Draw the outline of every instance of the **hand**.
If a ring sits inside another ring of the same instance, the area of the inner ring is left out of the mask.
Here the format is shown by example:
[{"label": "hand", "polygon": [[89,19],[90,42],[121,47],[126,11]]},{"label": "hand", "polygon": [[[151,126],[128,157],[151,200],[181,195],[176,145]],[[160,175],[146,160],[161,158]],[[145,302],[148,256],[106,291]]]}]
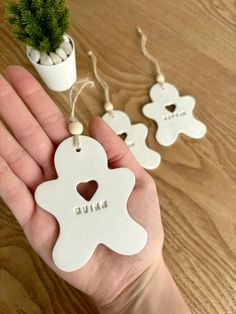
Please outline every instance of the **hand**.
[{"label": "hand", "polygon": [[50,267],[61,277],[75,287],[83,291],[92,297],[102,309],[111,306],[120,296],[124,296],[131,286],[140,281],[147,273],[150,277],[164,266],[162,256],[163,234],[158,200],[154,182],[147,172],[142,169],[129,151],[125,143],[105,124],[101,118],[94,118],[90,124],[90,135],[102,144],[107,154],[110,168],[128,167],[136,176],[136,183],[128,202],[128,209],[131,216],[148,231],[148,241],[146,246],[139,254],[132,256],[122,256],[112,251],[103,245],[98,246],[89,262],[81,269],[70,273],[59,270],[54,264],[52,258],[52,251],[58,236],[58,225],[56,219],[37,205],[34,199],[34,191],[41,182],[57,178],[53,164],[54,152],[59,143],[69,136],[65,117],[34,78],[25,70],[18,66],[10,66],[6,73],[7,80],[0,75],[0,116],[12,133],[8,131],[4,124],[0,122],[0,195],[11,210],[22,227],[28,240],[33,248]]}]

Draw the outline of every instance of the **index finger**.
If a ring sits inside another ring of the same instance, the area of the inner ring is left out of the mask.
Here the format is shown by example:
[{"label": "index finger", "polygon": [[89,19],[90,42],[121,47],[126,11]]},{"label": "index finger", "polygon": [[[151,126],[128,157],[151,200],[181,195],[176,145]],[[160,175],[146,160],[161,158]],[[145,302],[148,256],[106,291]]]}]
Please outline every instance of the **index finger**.
[{"label": "index finger", "polygon": [[69,135],[67,128],[66,119],[64,115],[42,87],[40,84],[27,70],[20,66],[10,66],[7,68],[6,75],[8,80],[22,99],[41,126],[53,143],[58,144]]}]

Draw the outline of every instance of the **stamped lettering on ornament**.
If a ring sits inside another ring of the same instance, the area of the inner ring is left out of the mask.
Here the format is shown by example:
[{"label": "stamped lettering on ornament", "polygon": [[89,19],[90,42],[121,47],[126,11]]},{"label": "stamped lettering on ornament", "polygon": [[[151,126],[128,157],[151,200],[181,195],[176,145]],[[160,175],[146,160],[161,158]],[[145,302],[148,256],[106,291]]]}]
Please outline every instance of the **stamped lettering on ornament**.
[{"label": "stamped lettering on ornament", "polygon": [[75,208],[74,210],[76,215],[87,214],[95,213],[96,212],[102,209],[108,208],[108,202],[105,200],[101,200],[103,201],[96,202],[92,204],[87,205],[83,205]]},{"label": "stamped lettering on ornament", "polygon": [[182,117],[187,114],[186,113],[185,111],[179,111],[181,112],[176,112],[175,114],[175,112],[168,114],[162,116],[162,119],[165,120],[169,120],[177,118]]}]

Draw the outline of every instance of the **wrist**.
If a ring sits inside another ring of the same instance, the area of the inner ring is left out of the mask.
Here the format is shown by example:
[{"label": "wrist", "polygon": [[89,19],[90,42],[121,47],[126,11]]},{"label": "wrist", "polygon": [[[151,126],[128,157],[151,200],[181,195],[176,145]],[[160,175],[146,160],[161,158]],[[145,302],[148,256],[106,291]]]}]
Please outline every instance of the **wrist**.
[{"label": "wrist", "polygon": [[183,298],[172,277],[163,260],[159,264],[151,266],[137,278],[134,282],[124,289],[124,291],[112,302],[99,308],[101,314],[133,314],[131,313],[139,314],[143,313],[154,314],[160,313],[171,314],[191,314]]}]

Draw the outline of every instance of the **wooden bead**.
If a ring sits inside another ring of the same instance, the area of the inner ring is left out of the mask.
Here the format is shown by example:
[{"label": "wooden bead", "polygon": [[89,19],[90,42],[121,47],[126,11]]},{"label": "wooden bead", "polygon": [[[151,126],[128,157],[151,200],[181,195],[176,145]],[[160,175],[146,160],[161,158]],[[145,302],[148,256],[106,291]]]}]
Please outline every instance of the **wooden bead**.
[{"label": "wooden bead", "polygon": [[83,126],[80,122],[76,121],[72,121],[71,123],[70,121],[68,128],[69,132],[73,135],[79,135],[83,133]]},{"label": "wooden bead", "polygon": [[113,109],[113,105],[110,103],[106,103],[105,106],[105,110],[108,111],[112,111]]},{"label": "wooden bead", "polygon": [[165,78],[163,74],[161,73],[160,73],[157,78],[158,84],[159,82],[162,86],[165,82]]}]

